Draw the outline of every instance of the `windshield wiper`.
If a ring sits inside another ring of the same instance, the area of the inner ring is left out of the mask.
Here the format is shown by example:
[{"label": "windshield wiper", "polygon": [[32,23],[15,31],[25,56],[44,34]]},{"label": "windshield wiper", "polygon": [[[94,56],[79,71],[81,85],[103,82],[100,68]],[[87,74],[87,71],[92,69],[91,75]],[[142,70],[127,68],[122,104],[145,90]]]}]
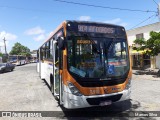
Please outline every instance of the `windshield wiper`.
[{"label": "windshield wiper", "polygon": [[87,34],[83,35],[87,38],[89,39],[87,40],[90,40],[93,46],[93,50],[99,54],[102,52],[100,51],[98,46],[97,45],[94,40],[90,39],[92,38],[87,35]]}]

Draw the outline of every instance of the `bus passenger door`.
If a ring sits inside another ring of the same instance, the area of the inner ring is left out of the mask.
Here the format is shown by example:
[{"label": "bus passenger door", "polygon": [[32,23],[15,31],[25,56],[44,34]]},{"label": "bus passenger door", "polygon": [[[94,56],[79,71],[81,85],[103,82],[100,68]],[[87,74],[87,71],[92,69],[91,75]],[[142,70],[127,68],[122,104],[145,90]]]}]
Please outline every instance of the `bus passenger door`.
[{"label": "bus passenger door", "polygon": [[39,60],[37,64],[38,64],[38,67],[39,77],[41,77],[41,67],[42,57],[41,48],[37,51],[40,51],[38,52],[39,56],[38,60],[39,58]]},{"label": "bus passenger door", "polygon": [[54,41],[53,44],[53,50],[54,54],[53,52],[54,58],[53,57],[54,63],[53,68],[53,72],[54,78],[53,76],[54,80],[53,78],[54,82],[53,80],[54,85],[53,89],[54,87],[54,93],[53,91],[54,96],[59,96],[59,88],[60,90],[59,83],[59,57],[58,53],[59,49],[58,51],[58,46],[57,41]]}]

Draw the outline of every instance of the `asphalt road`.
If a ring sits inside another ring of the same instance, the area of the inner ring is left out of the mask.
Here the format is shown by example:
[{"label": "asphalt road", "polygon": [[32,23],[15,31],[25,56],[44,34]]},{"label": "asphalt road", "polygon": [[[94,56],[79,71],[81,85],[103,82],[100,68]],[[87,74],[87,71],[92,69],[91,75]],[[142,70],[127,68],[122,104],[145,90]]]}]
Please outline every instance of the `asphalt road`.
[{"label": "asphalt road", "polygon": [[[51,93],[49,88],[45,82],[45,81],[40,79],[37,72],[36,71],[36,64],[26,64],[28,65],[21,66],[17,66],[13,72],[9,72],[1,74],[0,75],[0,111],[51,111],[49,116],[52,116],[53,111],[57,113],[56,114],[54,118],[58,118],[70,119],[74,116],[71,115],[82,117],[85,118],[85,116],[89,115],[89,117],[95,118],[102,114],[101,118],[106,119],[106,117],[111,119],[113,120],[113,118],[111,117],[107,117],[111,114],[116,115],[120,113],[128,113],[127,111],[135,111],[139,113],[147,113],[148,115],[148,111],[160,111],[160,83],[160,78],[158,78],[154,77],[154,75],[146,73],[140,74],[142,75],[136,74],[140,71],[133,71],[132,90],[131,100],[120,102],[115,103],[109,106],[101,107],[95,107],[75,110],[71,111],[67,111],[65,108],[61,107]],[[129,118],[132,119],[141,119],[147,120],[145,119],[151,120],[160,119],[160,117],[155,117],[149,116],[151,117],[138,116],[140,117]],[[115,120],[124,119],[129,119],[127,115],[123,114],[123,118],[116,117]],[[53,118],[49,117],[47,118],[42,118],[40,119],[53,119]],[[40,118],[33,118],[39,120]],[[132,113],[135,114],[135,112]]]}]

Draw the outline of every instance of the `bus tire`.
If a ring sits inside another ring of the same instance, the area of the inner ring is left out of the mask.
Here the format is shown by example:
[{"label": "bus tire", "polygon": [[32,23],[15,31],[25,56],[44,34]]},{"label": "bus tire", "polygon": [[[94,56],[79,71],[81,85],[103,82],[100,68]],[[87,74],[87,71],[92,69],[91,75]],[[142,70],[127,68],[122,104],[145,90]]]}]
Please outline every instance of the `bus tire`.
[{"label": "bus tire", "polygon": [[54,81],[52,73],[50,76],[50,89],[52,93],[53,95],[54,93]]}]

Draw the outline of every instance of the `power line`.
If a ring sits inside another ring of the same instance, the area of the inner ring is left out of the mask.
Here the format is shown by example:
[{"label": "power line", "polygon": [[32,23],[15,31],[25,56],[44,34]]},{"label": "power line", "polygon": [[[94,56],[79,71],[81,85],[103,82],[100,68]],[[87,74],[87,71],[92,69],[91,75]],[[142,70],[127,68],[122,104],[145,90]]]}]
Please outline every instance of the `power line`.
[{"label": "power line", "polygon": [[34,9],[30,9],[17,7],[9,6],[0,6],[0,8],[6,8],[17,9],[29,11],[34,12],[43,12],[52,13],[54,12],[44,10]]},{"label": "power line", "polygon": [[131,28],[132,29],[136,27],[150,19],[155,16],[157,16],[155,14],[151,16],[139,23]]},{"label": "power line", "polygon": [[157,5],[159,4],[154,0],[152,1]]},{"label": "power line", "polygon": [[157,15],[159,19],[160,22],[160,7],[158,3],[154,0],[152,0],[157,6]]},{"label": "power line", "polygon": [[[69,12],[71,13],[67,12],[63,12],[57,11],[59,12],[55,11],[50,11],[38,9],[31,9],[18,7],[10,6],[0,6],[0,8],[4,8],[13,9],[27,11],[36,12],[38,12],[42,13],[40,12],[52,14],[54,13],[61,14],[66,15],[64,14],[73,15],[80,15],[82,14],[73,13]],[[105,16],[96,15],[96,17],[103,17]],[[95,16],[95,15],[94,14],[94,16]]]},{"label": "power line", "polygon": [[95,7],[99,8],[112,9],[125,11],[136,12],[145,12],[149,13],[150,12],[157,13],[157,11],[143,10],[130,9],[120,8],[110,7],[106,6],[102,6],[90,4],[81,3],[68,1],[60,0],[52,0],[54,1],[66,3],[70,4],[74,4],[84,6]]},{"label": "power line", "polygon": [[[146,24],[150,24],[151,23],[157,22],[157,15],[154,16],[147,21]],[[155,20],[156,20],[156,21],[155,22]]]}]

